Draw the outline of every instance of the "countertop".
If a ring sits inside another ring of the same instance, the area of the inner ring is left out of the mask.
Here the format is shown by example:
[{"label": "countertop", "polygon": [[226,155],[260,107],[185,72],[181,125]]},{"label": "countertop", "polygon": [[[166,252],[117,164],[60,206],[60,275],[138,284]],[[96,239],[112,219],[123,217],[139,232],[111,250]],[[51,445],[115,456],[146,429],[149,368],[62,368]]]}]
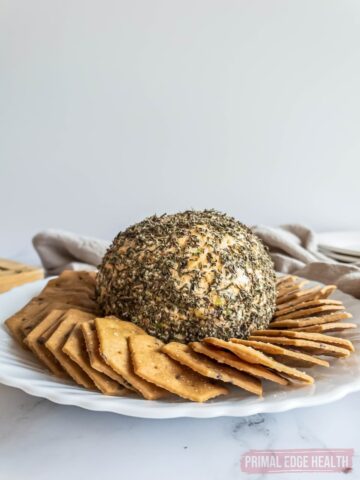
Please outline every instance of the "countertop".
[{"label": "countertop", "polygon": [[[342,400],[332,404],[276,414],[257,415],[245,418],[220,418],[205,420],[194,419],[158,420],[139,419],[113,414],[88,411],[75,407],[57,405],[45,400],[29,396],[19,390],[0,385],[0,480],[69,480],[114,479],[169,480],[186,479],[207,480],[275,478],[324,478],[324,473],[275,474],[261,475],[241,473],[240,463],[241,455],[252,449],[354,448],[355,453],[353,470],[345,478],[359,478],[360,463],[355,455],[360,447],[360,393],[353,394]],[[344,478],[344,474],[332,473],[330,479]]]},{"label": "countertop", "polygon": [[217,480],[245,478],[290,479],[344,478],[344,473],[247,474],[241,471],[240,464],[241,456],[249,450],[349,448],[355,451],[352,471],[347,473],[346,478],[360,478],[360,465],[358,455],[360,448],[360,393],[353,394],[335,403],[276,414],[265,414],[242,418],[229,417],[204,420],[196,419],[156,420],[139,419],[113,414],[88,411],[75,407],[57,405],[46,400],[30,396],[16,389],[0,385],[0,480],[90,480],[94,479],[189,480]]}]

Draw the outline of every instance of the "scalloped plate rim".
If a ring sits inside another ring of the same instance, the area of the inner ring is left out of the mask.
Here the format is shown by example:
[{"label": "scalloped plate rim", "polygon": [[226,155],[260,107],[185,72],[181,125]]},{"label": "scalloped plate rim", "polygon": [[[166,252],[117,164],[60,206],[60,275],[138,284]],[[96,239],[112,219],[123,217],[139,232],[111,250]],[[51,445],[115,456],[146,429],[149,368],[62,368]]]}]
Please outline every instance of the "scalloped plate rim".
[{"label": "scalloped plate rim", "polygon": [[[90,392],[68,383],[61,383],[42,371],[30,371],[19,355],[20,348],[8,334],[5,327],[1,325],[0,332],[0,383],[19,389],[31,395],[49,400],[57,404],[77,406],[88,410],[110,412],[134,417],[160,419],[185,417],[200,418],[211,418],[225,416],[235,416],[240,417],[263,413],[275,413],[300,408],[323,405],[342,399],[349,394],[360,390],[360,348],[351,356],[357,358],[356,366],[358,375],[352,381],[339,385],[331,391],[317,392],[315,386],[304,387],[298,390],[299,394],[293,398],[289,398],[294,389],[280,390],[269,397],[254,400],[254,403],[250,404],[235,398],[225,398],[202,404],[190,402],[149,401],[130,397],[107,397],[95,392]],[[45,279],[23,285],[1,295],[0,300],[0,320],[1,324],[10,314],[15,312],[30,299],[33,295],[37,294],[49,279]],[[341,292],[337,295],[355,306],[359,313],[351,321],[358,321],[360,317],[360,301]],[[3,359],[8,355],[16,366],[7,364]],[[17,371],[23,372],[25,379],[16,374]],[[347,359],[336,361],[345,363]],[[6,314],[2,311],[7,305]],[[30,378],[26,376],[31,372]],[[278,399],[277,394],[283,398]]]}]

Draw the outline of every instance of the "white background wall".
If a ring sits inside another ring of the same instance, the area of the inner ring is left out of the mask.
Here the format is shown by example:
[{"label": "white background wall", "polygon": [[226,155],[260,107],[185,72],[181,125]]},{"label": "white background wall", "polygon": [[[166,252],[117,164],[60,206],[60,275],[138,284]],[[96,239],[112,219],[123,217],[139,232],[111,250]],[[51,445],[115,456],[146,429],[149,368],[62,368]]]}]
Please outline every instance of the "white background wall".
[{"label": "white background wall", "polygon": [[0,256],[13,256],[28,244],[33,233],[46,227],[55,227],[108,238],[127,225],[153,213],[171,212],[188,208],[212,207],[231,213],[248,224],[263,223],[305,222],[319,230],[334,228],[360,228],[359,204],[360,152],[360,2],[355,0],[131,0],[0,0]]}]

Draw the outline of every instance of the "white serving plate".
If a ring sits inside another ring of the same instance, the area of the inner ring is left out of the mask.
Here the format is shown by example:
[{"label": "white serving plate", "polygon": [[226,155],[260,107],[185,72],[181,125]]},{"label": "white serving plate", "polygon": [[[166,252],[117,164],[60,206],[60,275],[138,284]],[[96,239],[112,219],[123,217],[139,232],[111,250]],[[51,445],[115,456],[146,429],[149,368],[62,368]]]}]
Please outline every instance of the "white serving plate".
[{"label": "white serving plate", "polygon": [[[112,412],[141,418],[166,418],[189,417],[206,418],[224,416],[245,416],[269,412],[279,412],[301,407],[308,407],[332,402],[360,389],[360,333],[353,331],[345,336],[354,342],[357,351],[346,359],[332,359],[330,368],[315,367],[309,370],[316,380],[314,385],[303,387],[281,387],[264,381],[264,397],[260,399],[242,392],[238,389],[234,389],[229,396],[219,398],[204,404],[189,402],[180,400],[164,401],[149,401],[134,397],[108,397],[95,392],[85,390],[69,382],[59,380],[45,372],[30,352],[21,349],[17,343],[10,337],[3,322],[7,318],[18,310],[44,287],[46,279],[24,285],[4,294],[0,295],[0,383],[21,389],[29,394],[47,399],[56,403],[77,406],[90,410]],[[352,297],[339,292],[334,297],[342,300],[354,317],[353,321],[360,324],[360,302]]]},{"label": "white serving plate", "polygon": [[360,232],[326,232],[317,234],[317,238],[319,243],[319,247],[332,251],[332,252],[356,257],[360,258]]}]

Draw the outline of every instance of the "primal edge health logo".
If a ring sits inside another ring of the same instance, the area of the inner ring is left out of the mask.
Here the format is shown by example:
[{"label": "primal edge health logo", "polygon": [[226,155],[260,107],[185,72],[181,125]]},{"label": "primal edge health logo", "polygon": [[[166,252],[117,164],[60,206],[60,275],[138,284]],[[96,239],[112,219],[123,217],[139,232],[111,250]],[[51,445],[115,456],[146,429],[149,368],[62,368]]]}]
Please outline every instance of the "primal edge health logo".
[{"label": "primal edge health logo", "polygon": [[321,450],[311,449],[295,450],[251,450],[245,453],[241,459],[241,471],[247,473],[268,473],[313,472],[342,472],[346,473],[352,471],[352,462],[354,451],[353,449],[327,449]]}]

